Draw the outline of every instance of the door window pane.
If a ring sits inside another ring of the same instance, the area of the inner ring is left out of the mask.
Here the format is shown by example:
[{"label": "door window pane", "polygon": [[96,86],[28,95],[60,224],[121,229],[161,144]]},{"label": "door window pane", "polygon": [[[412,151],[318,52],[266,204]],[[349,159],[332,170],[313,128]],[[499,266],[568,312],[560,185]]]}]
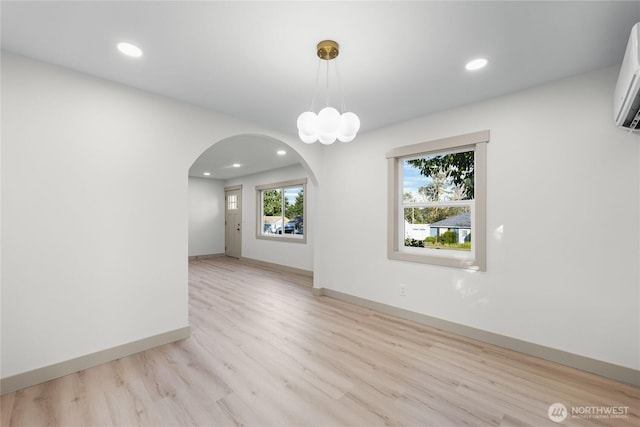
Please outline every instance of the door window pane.
[{"label": "door window pane", "polygon": [[230,210],[234,210],[238,209],[238,200],[237,195],[233,194],[227,197],[228,204],[227,208]]}]

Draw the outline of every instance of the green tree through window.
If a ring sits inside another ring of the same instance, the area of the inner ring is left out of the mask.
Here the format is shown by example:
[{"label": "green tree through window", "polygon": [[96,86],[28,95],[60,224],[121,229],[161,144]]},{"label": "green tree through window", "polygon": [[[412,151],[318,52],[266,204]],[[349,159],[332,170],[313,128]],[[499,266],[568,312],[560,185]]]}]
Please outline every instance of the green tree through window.
[{"label": "green tree through window", "polygon": [[[410,160],[406,161],[412,166],[418,169],[423,176],[434,179],[434,183],[442,184],[445,180],[450,179],[455,187],[456,187],[462,192],[461,199],[474,199],[474,151],[466,151]],[[432,192],[433,198],[430,200],[439,200],[438,198],[441,187],[435,185],[428,190]]]},{"label": "green tree through window", "polygon": [[[471,251],[470,237],[471,229],[470,215],[474,194],[474,150],[468,150],[449,153],[423,156],[404,160],[404,169],[403,208],[404,220],[408,224],[405,230],[405,246],[444,249]],[[457,232],[458,227],[464,228],[464,235]]]},{"label": "green tree through window", "polygon": [[282,190],[265,190],[263,193],[263,205],[264,215],[271,216],[276,216],[281,214],[282,210]]},{"label": "green tree through window", "polygon": [[285,213],[286,217],[292,219],[298,216],[303,215],[304,207],[304,190],[300,189],[293,204],[290,204],[288,200],[286,200],[286,204]]}]

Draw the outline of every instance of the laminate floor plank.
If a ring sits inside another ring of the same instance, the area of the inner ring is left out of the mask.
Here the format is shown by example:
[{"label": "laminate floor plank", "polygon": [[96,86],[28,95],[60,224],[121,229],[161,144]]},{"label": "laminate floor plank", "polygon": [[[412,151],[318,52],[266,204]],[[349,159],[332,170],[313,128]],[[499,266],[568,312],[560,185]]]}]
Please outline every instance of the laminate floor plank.
[{"label": "laminate floor plank", "polygon": [[4,426],[8,426],[12,417],[13,410],[15,398],[15,393],[7,393],[7,394],[0,396],[0,425]]},{"label": "laminate floor plank", "polygon": [[254,426],[258,427],[315,426],[492,426],[511,427],[557,425],[547,417],[548,406],[559,401],[567,406],[620,407],[628,408],[624,418],[570,417],[565,420],[564,425],[593,426],[640,426],[640,389],[632,386],[333,299],[311,295],[311,277],[227,258],[215,258],[189,262],[190,339],[156,348],[2,396],[0,420],[5,427],[76,426],[98,427],[147,426]]}]

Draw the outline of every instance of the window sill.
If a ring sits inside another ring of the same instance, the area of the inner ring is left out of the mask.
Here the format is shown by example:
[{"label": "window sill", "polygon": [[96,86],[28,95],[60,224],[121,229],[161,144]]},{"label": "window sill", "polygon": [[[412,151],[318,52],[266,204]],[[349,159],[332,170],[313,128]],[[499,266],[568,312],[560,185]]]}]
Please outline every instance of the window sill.
[{"label": "window sill", "polygon": [[395,260],[421,263],[439,266],[451,267],[477,271],[486,271],[486,266],[484,261],[473,257],[474,256],[468,253],[462,254],[441,254],[435,255],[418,253],[414,253],[410,251],[389,251],[388,258]]},{"label": "window sill", "polygon": [[301,236],[299,237],[285,237],[278,235],[271,236],[263,235],[256,235],[256,239],[262,240],[275,241],[283,242],[298,243],[306,243],[306,235],[293,235],[296,236]]}]

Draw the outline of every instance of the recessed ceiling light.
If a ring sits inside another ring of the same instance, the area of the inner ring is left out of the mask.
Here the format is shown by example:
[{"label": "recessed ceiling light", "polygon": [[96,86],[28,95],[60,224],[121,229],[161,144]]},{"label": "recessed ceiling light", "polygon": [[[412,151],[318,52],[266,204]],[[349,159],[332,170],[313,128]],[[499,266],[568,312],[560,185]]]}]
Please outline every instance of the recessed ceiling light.
[{"label": "recessed ceiling light", "polygon": [[142,50],[137,46],[130,43],[125,42],[117,43],[117,47],[120,52],[130,57],[141,57],[143,54]]},{"label": "recessed ceiling light", "polygon": [[205,176],[209,176],[212,174],[209,172],[204,172],[203,175]]},{"label": "recessed ceiling light", "polygon": [[232,166],[232,167],[237,168],[238,168],[242,165],[238,163],[234,163]]},{"label": "recessed ceiling light", "polygon": [[468,62],[465,66],[466,70],[473,71],[478,70],[485,67],[488,63],[488,60],[485,58],[478,58]]},{"label": "recessed ceiling light", "polygon": [[286,154],[286,151],[284,150],[278,150],[277,153],[278,155],[282,156]]}]

